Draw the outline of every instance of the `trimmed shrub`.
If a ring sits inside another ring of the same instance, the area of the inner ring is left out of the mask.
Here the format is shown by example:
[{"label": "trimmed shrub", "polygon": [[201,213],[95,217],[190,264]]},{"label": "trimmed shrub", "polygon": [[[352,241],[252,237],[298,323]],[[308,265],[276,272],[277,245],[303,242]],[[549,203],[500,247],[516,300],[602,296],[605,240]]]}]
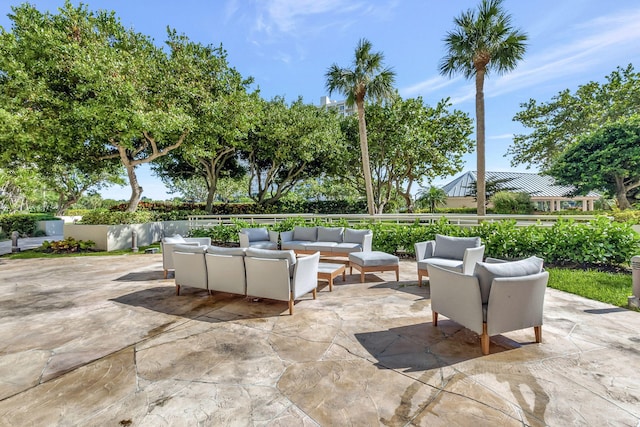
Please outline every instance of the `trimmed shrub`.
[{"label": "trimmed shrub", "polygon": [[18,231],[21,236],[32,236],[35,234],[38,221],[51,220],[56,220],[60,219],[49,214],[6,214],[4,215],[0,215],[0,227],[3,233],[10,236],[13,231]]},{"label": "trimmed shrub", "polygon": [[97,225],[112,225],[129,224],[153,222],[157,220],[153,212],[146,211],[126,212],[110,211],[106,209],[97,209],[84,214],[80,223],[80,224]]}]

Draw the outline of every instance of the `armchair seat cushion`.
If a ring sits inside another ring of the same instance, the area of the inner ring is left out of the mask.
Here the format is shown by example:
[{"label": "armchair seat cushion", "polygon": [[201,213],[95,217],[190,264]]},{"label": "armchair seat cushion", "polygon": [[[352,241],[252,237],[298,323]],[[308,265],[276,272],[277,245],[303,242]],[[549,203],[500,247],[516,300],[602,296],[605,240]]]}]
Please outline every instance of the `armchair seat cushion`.
[{"label": "armchair seat cushion", "polygon": [[250,247],[254,248],[265,249],[276,249],[278,248],[278,244],[277,242],[267,241],[253,241],[250,243]]},{"label": "armchair seat cushion", "polygon": [[462,260],[449,259],[445,258],[437,258],[429,258],[425,260],[418,262],[418,268],[422,270],[428,270],[430,265],[435,265],[439,267],[444,268],[448,270],[462,273],[463,265]]},{"label": "armchair seat cushion", "polygon": [[533,256],[523,260],[510,262],[494,263],[478,262],[475,267],[474,274],[478,279],[480,287],[482,301],[484,304],[488,303],[492,283],[494,278],[503,277],[517,277],[530,275],[540,273],[543,267],[543,259],[538,257]]}]

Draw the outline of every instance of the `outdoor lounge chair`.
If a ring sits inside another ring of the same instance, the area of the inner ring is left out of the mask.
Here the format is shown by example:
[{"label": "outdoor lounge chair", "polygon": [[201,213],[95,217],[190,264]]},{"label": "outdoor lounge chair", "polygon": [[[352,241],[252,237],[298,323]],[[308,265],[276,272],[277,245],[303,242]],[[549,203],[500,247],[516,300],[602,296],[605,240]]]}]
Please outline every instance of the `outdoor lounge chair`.
[{"label": "outdoor lounge chair", "polygon": [[533,327],[535,332],[535,341],[540,343],[542,338],[543,310],[544,297],[548,280],[548,272],[542,270],[542,258],[532,257],[525,260],[492,264],[481,262],[477,264],[473,274],[467,275],[433,265],[429,265],[430,277],[430,291],[433,325],[438,326],[438,314],[446,316],[451,320],[479,334],[481,338],[481,350],[484,355],[489,354],[490,336],[510,331]]},{"label": "outdoor lounge chair", "polygon": [[415,243],[415,251],[417,264],[418,284],[422,287],[422,276],[429,276],[428,266],[430,264],[434,265],[464,274],[471,274],[476,263],[482,261],[485,248],[481,243],[480,237],[452,237],[436,234],[435,240],[421,242]]},{"label": "outdoor lounge chair", "polygon": [[180,235],[173,235],[175,236],[166,237],[161,240],[162,257],[163,261],[164,278],[166,279],[168,275],[168,270],[175,270],[173,257],[174,245],[184,245],[207,246],[211,244],[211,237],[191,238],[185,238]]}]

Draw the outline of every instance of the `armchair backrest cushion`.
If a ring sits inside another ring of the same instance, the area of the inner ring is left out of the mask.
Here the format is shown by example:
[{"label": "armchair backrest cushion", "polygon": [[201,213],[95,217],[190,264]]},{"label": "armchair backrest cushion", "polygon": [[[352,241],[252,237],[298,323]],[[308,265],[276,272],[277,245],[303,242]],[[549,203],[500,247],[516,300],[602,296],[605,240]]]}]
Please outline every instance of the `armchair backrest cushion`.
[{"label": "armchair backrest cushion", "polygon": [[173,251],[176,252],[188,253],[203,254],[207,251],[207,246],[193,245],[189,245],[177,244],[173,247]]},{"label": "armchair backrest cushion", "polygon": [[163,243],[182,243],[187,241],[181,236],[182,235],[177,234],[176,235],[165,237],[162,240]]},{"label": "armchair backrest cushion", "polygon": [[240,232],[246,234],[248,237],[250,242],[261,241],[269,241],[269,234],[267,228],[242,228]]},{"label": "armchair backrest cushion", "polygon": [[481,241],[480,237],[453,237],[436,234],[435,239],[434,257],[449,259],[462,260],[466,249],[469,248],[479,247],[481,245]]},{"label": "armchair backrest cushion", "polygon": [[349,228],[346,228],[344,232],[344,243],[357,243],[362,244],[364,240],[364,236],[372,233],[372,231],[367,229],[357,230]]},{"label": "armchair backrest cushion", "polygon": [[333,242],[342,243],[343,241],[344,227],[317,227],[317,241],[322,242]]},{"label": "armchair backrest cushion", "polygon": [[294,226],[293,241],[317,241],[317,227],[306,227]]},{"label": "armchair backrest cushion", "polygon": [[517,277],[530,275],[540,273],[543,267],[543,259],[538,257],[533,256],[523,260],[510,262],[494,263],[478,262],[475,267],[474,274],[478,279],[480,287],[482,302],[484,304],[488,303],[492,283],[494,278],[501,277]]},{"label": "armchair backrest cushion", "polygon": [[206,250],[207,253],[212,254],[221,255],[244,256],[245,254],[246,248],[234,247],[229,247],[209,246]]}]

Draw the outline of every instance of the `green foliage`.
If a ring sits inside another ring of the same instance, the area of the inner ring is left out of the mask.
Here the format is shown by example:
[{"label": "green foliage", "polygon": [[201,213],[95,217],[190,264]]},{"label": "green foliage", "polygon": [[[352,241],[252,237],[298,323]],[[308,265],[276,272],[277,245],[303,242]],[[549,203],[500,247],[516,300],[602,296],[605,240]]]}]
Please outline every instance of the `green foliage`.
[{"label": "green foliage", "polygon": [[549,174],[555,177],[559,184],[572,185],[576,187],[574,194],[586,194],[591,190],[606,190],[611,194],[615,194],[618,207],[623,210],[631,207],[626,193],[640,187],[640,113],[630,118],[622,119],[618,122],[608,123],[591,133],[579,138],[577,142],[566,149],[556,160],[549,170]]},{"label": "green foliage", "polygon": [[497,214],[532,214],[534,209],[531,200],[531,196],[525,192],[514,193],[505,191],[499,191],[491,198],[494,206],[494,212]]},{"label": "green foliage", "polygon": [[538,102],[532,99],[520,105],[522,109],[513,119],[531,130],[529,134],[515,135],[507,154],[512,156],[512,164],[538,164],[547,170],[561,154],[581,137],[588,135],[608,123],[615,123],[640,113],[640,73],[635,72],[632,63],[625,68],[619,67],[606,77],[606,83],[590,82],[580,86],[573,94],[567,89],[560,92],[548,102]]},{"label": "green foliage", "polygon": [[98,225],[112,225],[127,224],[144,223],[156,221],[156,216],[153,212],[147,211],[125,212],[111,211],[104,209],[98,209],[87,213],[82,217],[81,224]]},{"label": "green foliage", "polygon": [[631,210],[629,209],[622,211],[614,209],[612,214],[615,221],[620,222],[628,222],[632,224],[640,224],[640,210]]},{"label": "green foliage", "polygon": [[21,236],[32,236],[35,234],[38,221],[51,220],[57,220],[59,218],[46,214],[6,214],[4,215],[0,215],[0,227],[7,236],[10,236],[12,231],[18,231]]},{"label": "green foliage", "polygon": [[42,245],[41,251],[48,253],[54,253],[58,254],[65,253],[70,253],[85,252],[90,251],[93,246],[95,246],[95,242],[89,240],[85,241],[81,240],[77,240],[72,237],[68,237],[63,240],[57,241],[49,241],[45,240]]}]

